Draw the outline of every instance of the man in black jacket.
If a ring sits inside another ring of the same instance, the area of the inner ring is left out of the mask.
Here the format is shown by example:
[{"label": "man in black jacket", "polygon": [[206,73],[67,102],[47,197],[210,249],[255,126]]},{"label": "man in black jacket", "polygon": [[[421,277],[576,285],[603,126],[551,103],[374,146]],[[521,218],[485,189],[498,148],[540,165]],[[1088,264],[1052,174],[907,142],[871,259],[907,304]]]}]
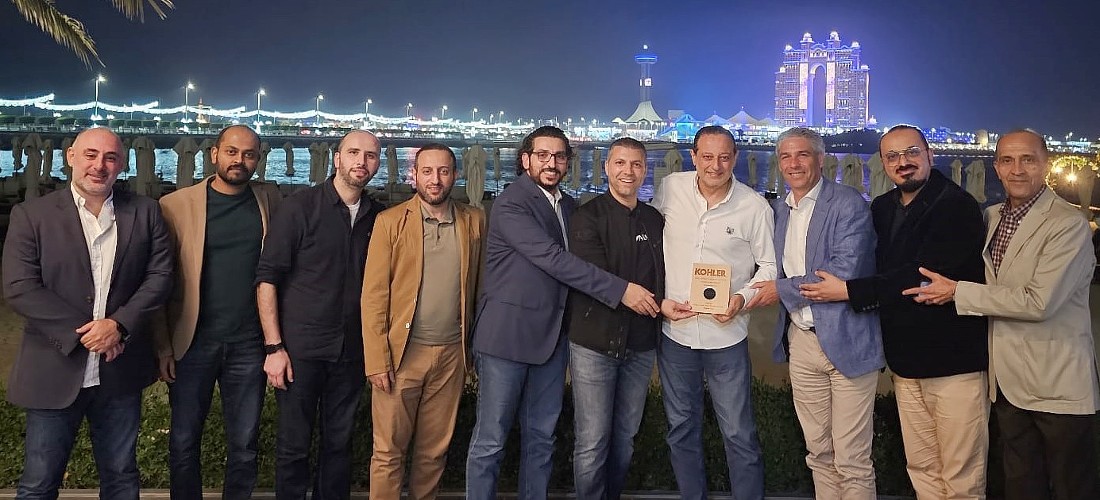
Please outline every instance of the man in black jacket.
[{"label": "man in black jacket", "polygon": [[984,498],[986,486],[986,460],[988,448],[987,322],[983,317],[957,315],[954,305],[923,305],[901,294],[902,290],[918,286],[923,279],[917,268],[923,267],[958,280],[984,282],[983,248],[985,231],[981,210],[975,199],[932,167],[933,155],[922,132],[914,126],[902,125],[891,128],[879,142],[885,172],[898,187],[876,198],[870,205],[878,241],[876,252],[878,275],[843,282],[827,272],[817,271],[823,282],[802,286],[804,296],[819,301],[848,300],[857,311],[879,309],[886,359],[892,371],[907,461],[907,469],[919,500],[935,498]]},{"label": "man in black jacket", "polygon": [[[638,314],[624,305],[612,308],[581,292],[572,289],[567,302],[571,360],[569,366],[575,409],[575,429],[574,468],[576,495],[581,499],[619,498],[633,451],[633,439],[639,427],[652,373],[661,319]],[[637,283],[654,292],[658,304],[664,295],[663,218],[657,210],[637,199],[638,190],[646,178],[646,151],[643,144],[631,138],[621,138],[611,144],[605,166],[610,190],[574,211],[569,230],[569,248],[574,254],[630,282]]]}]

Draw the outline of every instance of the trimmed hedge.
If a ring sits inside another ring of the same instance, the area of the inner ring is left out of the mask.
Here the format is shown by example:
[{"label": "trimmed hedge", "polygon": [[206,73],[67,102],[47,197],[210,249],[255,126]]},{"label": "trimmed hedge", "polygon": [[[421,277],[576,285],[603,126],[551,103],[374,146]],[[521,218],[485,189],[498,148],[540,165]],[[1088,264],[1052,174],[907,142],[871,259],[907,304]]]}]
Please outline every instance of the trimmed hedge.
[{"label": "trimmed hedge", "polygon": [[[759,435],[764,454],[765,490],[770,493],[811,494],[813,480],[805,464],[804,440],[794,412],[790,387],[776,387],[753,382],[753,401]],[[676,486],[664,437],[667,429],[659,385],[650,389],[626,490],[676,490]],[[913,496],[906,471],[897,410],[893,395],[876,397],[874,417],[874,460],[879,494]],[[163,384],[147,390],[143,400],[143,421],[139,437],[138,460],[144,488],[167,488],[169,484],[167,457],[170,412]],[[5,402],[0,404],[0,488],[15,487],[23,467],[24,411]],[[466,453],[475,419],[476,389],[467,385],[461,400],[455,435],[441,483],[444,490],[463,490]],[[203,441],[203,475],[205,487],[218,488],[224,475],[225,444],[220,402],[215,396]],[[557,431],[557,444],[553,457],[552,490],[572,490],[573,406],[567,391]],[[722,443],[708,396],[704,427],[705,461],[710,488],[715,491],[728,491],[728,480]],[[371,439],[369,388],[361,401],[354,439],[353,488],[368,488]],[[269,387],[261,422],[258,488],[270,489],[274,483],[275,402]],[[96,488],[97,477],[85,423],[75,446],[63,488]],[[513,431],[501,466],[500,491],[516,491],[519,463],[518,430]],[[995,498],[1001,490],[999,450],[993,425],[989,478],[990,492]]]}]

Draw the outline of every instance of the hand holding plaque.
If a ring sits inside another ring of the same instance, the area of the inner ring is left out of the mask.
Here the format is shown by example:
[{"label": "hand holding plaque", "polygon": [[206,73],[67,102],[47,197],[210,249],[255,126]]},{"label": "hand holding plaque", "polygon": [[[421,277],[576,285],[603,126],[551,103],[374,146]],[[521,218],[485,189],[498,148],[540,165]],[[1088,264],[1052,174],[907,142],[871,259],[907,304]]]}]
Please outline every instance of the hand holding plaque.
[{"label": "hand holding plaque", "polygon": [[713,314],[725,314],[729,308],[731,267],[729,265],[694,263],[693,267],[690,294],[690,302],[693,311],[698,313]]}]

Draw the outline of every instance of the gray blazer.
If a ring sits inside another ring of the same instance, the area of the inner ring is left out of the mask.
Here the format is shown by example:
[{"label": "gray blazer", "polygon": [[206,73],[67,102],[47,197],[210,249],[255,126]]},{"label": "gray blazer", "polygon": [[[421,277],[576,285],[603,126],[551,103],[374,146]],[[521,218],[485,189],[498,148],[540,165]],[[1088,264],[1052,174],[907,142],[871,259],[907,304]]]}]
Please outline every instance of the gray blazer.
[{"label": "gray blazer", "polygon": [[[94,288],[88,251],[76,207],[70,189],[63,189],[13,207],[3,252],[3,295],[8,304],[25,319],[23,339],[8,382],[7,398],[12,403],[26,408],[61,409],[71,405],[81,388],[88,355],[74,330],[92,320]],[[111,285],[106,304],[106,315],[126,327],[132,337],[123,354],[109,364],[100,358],[101,390],[109,394],[124,394],[139,391],[154,381],[156,368],[148,322],[153,312],[164,304],[172,288],[173,254],[157,201],[116,189],[113,200],[117,227],[117,246]]]}]

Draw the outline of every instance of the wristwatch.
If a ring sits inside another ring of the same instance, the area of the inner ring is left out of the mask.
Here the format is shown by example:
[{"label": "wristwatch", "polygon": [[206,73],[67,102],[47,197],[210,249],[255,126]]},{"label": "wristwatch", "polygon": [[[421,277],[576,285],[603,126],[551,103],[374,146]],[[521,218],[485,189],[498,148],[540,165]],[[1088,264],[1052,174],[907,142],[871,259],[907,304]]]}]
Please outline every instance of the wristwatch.
[{"label": "wristwatch", "polygon": [[131,335],[124,325],[116,321],[115,322],[117,331],[120,333],[120,338],[119,343],[124,345],[128,343],[131,339]]},{"label": "wristwatch", "polygon": [[285,344],[281,342],[274,344],[264,344],[264,350],[266,355],[270,355],[285,349]]}]

